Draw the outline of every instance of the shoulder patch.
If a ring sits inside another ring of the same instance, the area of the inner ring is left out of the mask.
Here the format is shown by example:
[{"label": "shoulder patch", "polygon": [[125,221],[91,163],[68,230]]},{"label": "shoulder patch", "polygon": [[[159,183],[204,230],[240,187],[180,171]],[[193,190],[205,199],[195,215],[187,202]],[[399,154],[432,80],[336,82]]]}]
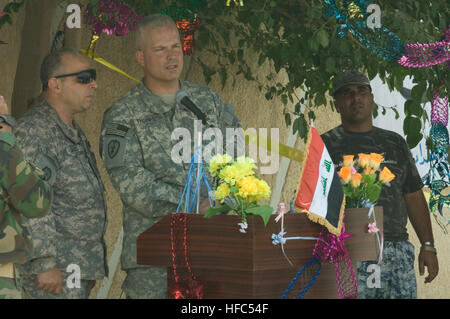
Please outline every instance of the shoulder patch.
[{"label": "shoulder patch", "polygon": [[37,158],[36,162],[35,163],[35,167],[36,167],[42,171],[44,176],[43,179],[51,184],[55,181],[56,177],[57,169],[57,164],[55,160],[50,156],[47,155],[43,153],[40,153]]},{"label": "shoulder patch", "polygon": [[105,131],[105,135],[102,137],[100,145],[100,153],[103,160],[107,168],[120,167],[124,165],[124,161],[126,145],[127,141],[126,136],[129,132],[129,127],[119,124],[109,124]]}]

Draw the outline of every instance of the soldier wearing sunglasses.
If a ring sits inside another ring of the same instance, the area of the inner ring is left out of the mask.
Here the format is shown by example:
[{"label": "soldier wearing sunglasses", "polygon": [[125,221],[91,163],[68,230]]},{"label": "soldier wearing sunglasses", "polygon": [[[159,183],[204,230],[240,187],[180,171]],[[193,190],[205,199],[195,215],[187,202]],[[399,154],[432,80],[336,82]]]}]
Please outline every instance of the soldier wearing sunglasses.
[{"label": "soldier wearing sunglasses", "polygon": [[[43,87],[42,100],[18,121],[16,136],[27,158],[45,173],[45,179],[52,185],[54,192],[54,205],[47,216],[39,220],[29,220],[28,225],[34,241],[35,255],[32,260],[19,267],[26,297],[35,298],[87,298],[97,279],[101,280],[107,275],[106,254],[106,246],[103,238],[106,230],[106,208],[103,184],[89,143],[84,133],[74,119],[74,115],[92,108],[93,98],[97,87],[95,70],[91,68],[87,59],[76,51],[65,49],[50,54],[43,60],[40,77]],[[68,282],[69,277],[68,266],[74,264],[80,268],[80,281]]]}]

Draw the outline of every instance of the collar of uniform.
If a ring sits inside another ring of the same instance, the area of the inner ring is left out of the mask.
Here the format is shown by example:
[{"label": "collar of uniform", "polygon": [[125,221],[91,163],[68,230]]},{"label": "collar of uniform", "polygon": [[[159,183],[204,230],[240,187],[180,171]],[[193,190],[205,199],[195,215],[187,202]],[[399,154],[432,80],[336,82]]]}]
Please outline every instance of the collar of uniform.
[{"label": "collar of uniform", "polygon": [[160,97],[149,90],[142,81],[138,85],[141,92],[141,97],[145,105],[145,107],[153,113],[161,114],[166,113],[170,111],[174,108],[174,105],[171,105],[164,102]]},{"label": "collar of uniform", "polygon": [[0,141],[2,141],[12,146],[14,145],[14,136],[10,133],[5,131],[1,131],[3,132],[0,132]]},{"label": "collar of uniform", "polygon": [[338,126],[342,133],[352,136],[369,136],[375,133],[376,128],[374,125],[369,131],[363,132],[355,132],[349,131],[344,129],[342,125]]},{"label": "collar of uniform", "polygon": [[43,99],[42,105],[40,106],[44,112],[48,114],[48,118],[56,123],[59,127],[65,136],[74,143],[79,143],[80,141],[80,137],[78,131],[79,131],[79,127],[75,121],[74,119],[73,121],[74,125],[75,129],[74,129],[70,127],[63,121],[62,120],[57,113],[48,103],[48,102]]}]

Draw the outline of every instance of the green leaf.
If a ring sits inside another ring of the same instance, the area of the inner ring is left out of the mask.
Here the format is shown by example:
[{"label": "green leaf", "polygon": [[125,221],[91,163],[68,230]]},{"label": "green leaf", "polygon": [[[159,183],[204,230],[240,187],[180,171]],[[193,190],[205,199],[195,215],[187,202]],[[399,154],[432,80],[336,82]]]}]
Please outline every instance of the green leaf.
[{"label": "green leaf", "polygon": [[287,127],[289,127],[291,124],[291,117],[289,113],[285,113],[285,122]]},{"label": "green leaf", "polygon": [[271,206],[267,205],[262,205],[264,206],[259,206],[254,208],[248,209],[246,211],[247,214],[257,215],[262,217],[265,226],[266,226],[269,220],[271,215],[272,215],[273,209]]},{"label": "green leaf", "polygon": [[332,57],[328,57],[326,61],[326,69],[328,73],[333,73],[335,70],[335,59]]},{"label": "green leaf", "polygon": [[310,38],[308,41],[308,45],[311,50],[311,52],[316,53],[319,49],[320,44],[318,40],[317,39],[316,41],[317,37],[315,38]]},{"label": "green leaf", "polygon": [[377,183],[375,184],[370,185],[369,184],[367,193],[368,195],[368,199],[371,203],[375,203],[378,199],[380,195],[382,188],[381,184]]},{"label": "green leaf", "polygon": [[395,106],[391,109],[393,110],[395,114],[395,118],[396,120],[399,119],[399,114],[396,108],[396,106]]},{"label": "green leaf", "polygon": [[365,174],[367,175],[363,175],[363,181],[369,185],[371,185],[375,183],[376,178],[376,174]]},{"label": "green leaf", "polygon": [[321,46],[325,48],[326,47],[328,47],[329,43],[329,41],[328,32],[324,29],[320,29],[317,35],[317,37]]},{"label": "green leaf", "polygon": [[409,115],[407,117],[406,115],[403,125],[403,130],[405,135],[414,135],[420,132],[421,126],[421,122],[419,118]]},{"label": "green leaf", "polygon": [[220,80],[221,78],[222,89],[224,89],[226,83],[227,77],[227,71],[225,67],[222,67],[219,72]]},{"label": "green leaf", "polygon": [[410,115],[415,115],[418,117],[422,116],[423,110],[420,103],[416,100],[409,100],[405,102],[405,114]]},{"label": "green leaf", "polygon": [[305,118],[304,114],[300,114],[299,117],[296,118],[293,125],[293,133],[298,132],[300,137],[306,141],[308,130],[308,125]]},{"label": "green leaf", "polygon": [[373,109],[372,113],[374,118],[376,118],[378,115],[378,109],[379,107],[376,103],[375,106]]},{"label": "green leaf", "polygon": [[426,86],[422,84],[418,84],[413,87],[411,91],[411,95],[414,100],[421,101],[426,88]]},{"label": "green leaf", "polygon": [[423,136],[423,134],[419,132],[417,133],[413,132],[415,133],[408,134],[406,138],[407,143],[410,149],[411,149],[418,145],[421,140],[422,140]]},{"label": "green leaf", "polygon": [[258,60],[258,65],[260,66],[265,62],[266,58],[267,57],[263,54],[260,54]]},{"label": "green leaf", "polygon": [[213,216],[214,216],[219,213],[226,213],[232,209],[227,205],[222,205],[224,206],[218,206],[209,208],[205,213],[204,218],[210,218]]},{"label": "green leaf", "polygon": [[308,112],[308,116],[309,120],[315,121],[316,118],[315,113],[315,112],[311,110],[311,111]]},{"label": "green leaf", "polygon": [[296,103],[295,106],[295,111],[293,111],[297,114],[300,114],[301,110],[301,105],[300,101]]}]

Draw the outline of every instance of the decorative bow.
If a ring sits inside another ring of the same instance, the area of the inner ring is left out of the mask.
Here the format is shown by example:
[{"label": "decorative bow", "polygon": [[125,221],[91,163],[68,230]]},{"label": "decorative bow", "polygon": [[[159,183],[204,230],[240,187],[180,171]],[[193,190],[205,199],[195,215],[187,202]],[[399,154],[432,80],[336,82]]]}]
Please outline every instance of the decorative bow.
[{"label": "decorative bow", "polygon": [[313,256],[317,258],[322,262],[327,261],[334,264],[335,269],[338,292],[340,298],[357,298],[357,284],[356,279],[351,262],[344,244],[344,241],[352,235],[345,232],[345,226],[343,222],[341,235],[337,236],[328,232],[326,228],[323,228],[319,235],[320,240],[316,242],[313,252]]}]

